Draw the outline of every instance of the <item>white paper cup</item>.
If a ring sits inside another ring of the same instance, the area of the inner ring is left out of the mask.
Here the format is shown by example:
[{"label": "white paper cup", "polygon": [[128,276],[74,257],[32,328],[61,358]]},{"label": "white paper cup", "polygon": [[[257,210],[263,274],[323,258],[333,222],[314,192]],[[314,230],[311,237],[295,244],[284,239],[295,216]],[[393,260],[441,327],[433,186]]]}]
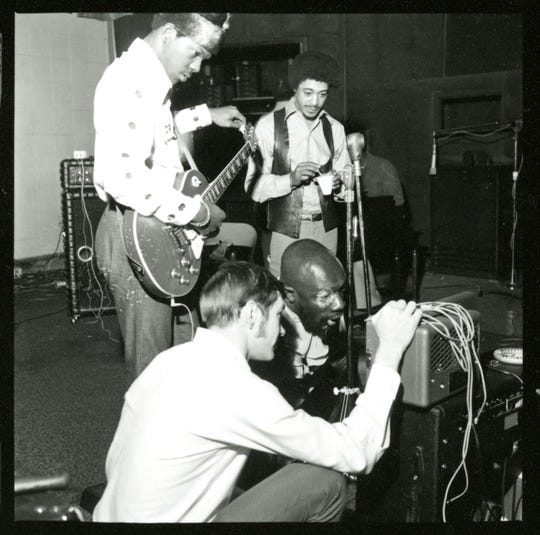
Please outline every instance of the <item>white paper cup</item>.
[{"label": "white paper cup", "polygon": [[333,188],[333,173],[325,173],[327,174],[322,174],[317,177],[317,180],[323,194],[324,195],[331,195]]}]

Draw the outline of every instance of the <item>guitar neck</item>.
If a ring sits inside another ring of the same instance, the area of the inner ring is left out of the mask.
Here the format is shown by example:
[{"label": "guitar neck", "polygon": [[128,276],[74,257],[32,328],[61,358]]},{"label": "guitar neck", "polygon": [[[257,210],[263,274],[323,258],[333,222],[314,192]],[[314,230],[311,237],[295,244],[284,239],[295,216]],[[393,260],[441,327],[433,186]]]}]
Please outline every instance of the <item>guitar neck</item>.
[{"label": "guitar neck", "polygon": [[202,196],[204,201],[213,204],[220,198],[228,187],[253,151],[253,150],[249,142],[246,142],[225,168],[208,187]]}]

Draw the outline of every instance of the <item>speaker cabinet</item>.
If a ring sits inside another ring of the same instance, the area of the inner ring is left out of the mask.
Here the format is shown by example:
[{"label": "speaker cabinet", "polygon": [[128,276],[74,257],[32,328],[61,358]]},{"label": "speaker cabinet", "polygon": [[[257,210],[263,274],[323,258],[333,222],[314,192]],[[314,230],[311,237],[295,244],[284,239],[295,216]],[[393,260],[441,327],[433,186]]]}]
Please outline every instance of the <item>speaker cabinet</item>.
[{"label": "speaker cabinet", "polygon": [[107,282],[99,271],[96,261],[94,248],[95,232],[104,208],[104,203],[98,197],[93,185],[93,158],[81,160],[66,159],[61,162],[62,199],[62,212],[67,290],[68,301],[72,322],[77,321],[81,316],[99,314],[114,311],[113,299]]},{"label": "speaker cabinet", "polygon": [[[467,420],[466,394],[459,394],[427,410],[398,404],[394,407],[391,424],[391,445],[371,473],[358,479],[357,512],[361,520],[379,522],[439,522],[443,520],[443,505],[448,485],[462,459],[462,449]],[[486,503],[497,503],[500,510],[502,481],[501,467],[508,459],[508,468],[521,436],[521,417],[523,393],[518,379],[489,371],[485,374],[488,392],[488,402],[475,428],[470,434],[469,446],[466,458],[468,485],[461,469],[449,488],[446,498],[450,499],[467,489],[463,496],[446,505],[445,513],[447,521],[472,521]]]},{"label": "speaker cabinet", "polygon": [[[506,280],[510,278],[511,258],[510,240],[512,231],[512,170],[507,167],[496,166],[492,167],[440,167],[431,182],[431,257],[433,270],[437,272],[502,280]],[[516,255],[519,248],[516,237]]]}]

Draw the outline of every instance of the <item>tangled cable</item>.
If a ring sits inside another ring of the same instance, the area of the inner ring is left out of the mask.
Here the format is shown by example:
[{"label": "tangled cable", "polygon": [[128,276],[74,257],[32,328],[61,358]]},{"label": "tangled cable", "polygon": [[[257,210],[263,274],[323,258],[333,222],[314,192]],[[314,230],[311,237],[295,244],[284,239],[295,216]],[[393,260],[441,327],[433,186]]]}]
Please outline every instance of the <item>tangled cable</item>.
[{"label": "tangled cable", "polygon": [[[447,484],[442,505],[442,518],[446,523],[446,505],[462,497],[467,492],[469,485],[469,480],[466,461],[471,431],[481,415],[487,400],[486,384],[477,349],[478,341],[476,327],[470,313],[462,306],[456,303],[444,302],[425,302],[418,305],[424,313],[421,322],[428,325],[448,342],[456,359],[463,371],[467,373],[466,403],[467,407],[467,423],[464,433],[461,461]],[[475,368],[482,386],[482,401],[475,415],[473,415],[474,387]],[[460,471],[463,470],[465,481],[465,487],[460,493],[448,499],[451,485]],[[450,324],[450,328],[436,316],[444,316]]]}]

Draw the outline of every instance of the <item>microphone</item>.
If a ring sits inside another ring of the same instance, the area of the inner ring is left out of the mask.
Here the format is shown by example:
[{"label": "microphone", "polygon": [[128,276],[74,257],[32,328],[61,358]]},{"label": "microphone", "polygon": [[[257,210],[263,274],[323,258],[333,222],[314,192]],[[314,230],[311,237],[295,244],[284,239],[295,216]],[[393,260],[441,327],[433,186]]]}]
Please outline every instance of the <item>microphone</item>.
[{"label": "microphone", "polygon": [[343,168],[342,175],[342,181],[344,185],[346,190],[352,190],[354,187],[354,181],[352,173],[352,167],[349,163]]},{"label": "microphone", "polygon": [[352,171],[352,167],[349,163],[343,168],[342,175],[342,181],[345,188],[345,192],[344,199],[346,203],[350,203],[354,202],[354,180]]},{"label": "microphone", "polygon": [[351,133],[346,137],[348,151],[352,161],[353,159],[355,176],[361,176],[361,172],[360,159],[362,151],[365,145],[364,135],[360,133]]},{"label": "microphone", "polygon": [[436,164],[437,152],[437,148],[435,136],[433,136],[432,155],[431,159],[431,163],[429,171],[429,175],[433,176],[437,174]]}]

